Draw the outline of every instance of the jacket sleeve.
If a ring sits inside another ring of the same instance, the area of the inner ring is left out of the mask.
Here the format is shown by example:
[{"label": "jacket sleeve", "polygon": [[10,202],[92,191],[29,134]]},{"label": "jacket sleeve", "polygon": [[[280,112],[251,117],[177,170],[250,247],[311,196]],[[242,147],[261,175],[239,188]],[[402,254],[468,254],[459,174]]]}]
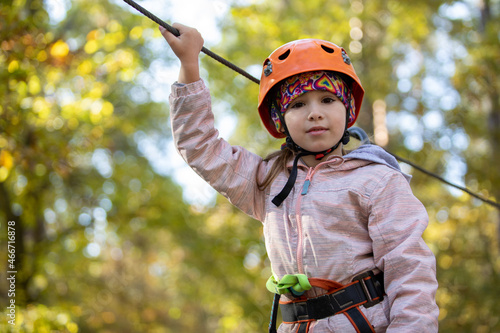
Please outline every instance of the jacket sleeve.
[{"label": "jacket sleeve", "polygon": [[190,167],[217,191],[228,199],[234,205],[250,216],[258,220],[263,221],[265,214],[265,192],[258,189],[256,178],[263,179],[267,171],[267,164],[261,157],[238,146],[232,146],[224,140],[218,137],[219,133],[214,127],[214,118],[211,107],[211,99],[209,91],[202,80],[193,83],[184,85],[174,84],[169,98],[171,123],[174,142],[177,150]]},{"label": "jacket sleeve", "polygon": [[428,223],[428,215],[422,203],[414,196],[408,183],[400,173],[391,171],[382,178],[371,197],[371,211],[369,219],[369,230],[373,243],[374,258],[376,266],[384,272],[384,278],[385,288],[390,306],[390,323],[387,332],[438,332],[438,310],[435,300],[437,286],[435,257],[422,238],[422,234]]}]

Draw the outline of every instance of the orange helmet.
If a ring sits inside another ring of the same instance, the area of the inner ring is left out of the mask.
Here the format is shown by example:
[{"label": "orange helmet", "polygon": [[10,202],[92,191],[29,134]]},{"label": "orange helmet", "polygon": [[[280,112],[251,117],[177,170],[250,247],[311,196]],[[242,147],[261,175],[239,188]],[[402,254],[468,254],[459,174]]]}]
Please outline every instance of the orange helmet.
[{"label": "orange helmet", "polygon": [[283,80],[291,76],[304,72],[326,70],[344,74],[353,79],[351,90],[355,104],[355,116],[350,125],[354,123],[359,113],[364,93],[364,91],[349,58],[344,49],[330,42],[317,39],[302,39],[285,44],[277,49],[264,61],[260,84],[258,110],[262,121],[266,128],[273,137],[278,138],[284,138],[285,134],[277,131],[274,123],[271,117],[269,107],[269,97],[271,89]]}]

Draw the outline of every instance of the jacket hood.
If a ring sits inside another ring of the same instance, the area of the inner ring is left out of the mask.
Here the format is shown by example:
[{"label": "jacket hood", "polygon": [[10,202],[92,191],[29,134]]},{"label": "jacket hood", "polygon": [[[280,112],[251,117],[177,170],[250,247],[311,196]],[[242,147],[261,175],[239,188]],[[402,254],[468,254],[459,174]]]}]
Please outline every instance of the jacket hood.
[{"label": "jacket hood", "polygon": [[343,156],[344,160],[358,159],[372,162],[385,165],[401,173],[405,178],[409,183],[412,177],[412,176],[402,172],[400,167],[395,157],[390,154],[385,150],[377,145],[369,144],[365,144]]}]

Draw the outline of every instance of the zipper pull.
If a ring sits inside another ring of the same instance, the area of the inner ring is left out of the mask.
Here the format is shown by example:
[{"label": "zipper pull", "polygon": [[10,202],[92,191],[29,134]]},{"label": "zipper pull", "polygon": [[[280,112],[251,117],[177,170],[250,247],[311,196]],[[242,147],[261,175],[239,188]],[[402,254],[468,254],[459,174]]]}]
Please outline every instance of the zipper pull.
[{"label": "zipper pull", "polygon": [[301,194],[302,195],[306,195],[308,191],[308,187],[309,188],[313,173],[314,173],[314,168],[311,168],[308,170]]},{"label": "zipper pull", "polygon": [[310,183],[310,180],[308,179],[306,179],[303,186],[303,191],[302,189],[301,195],[305,195],[307,194]]}]

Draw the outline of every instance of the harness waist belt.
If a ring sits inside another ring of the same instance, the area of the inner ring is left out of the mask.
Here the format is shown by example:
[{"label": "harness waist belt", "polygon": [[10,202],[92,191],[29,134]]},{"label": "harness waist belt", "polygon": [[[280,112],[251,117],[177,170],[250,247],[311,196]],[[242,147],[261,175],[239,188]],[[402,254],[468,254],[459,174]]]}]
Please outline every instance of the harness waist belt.
[{"label": "harness waist belt", "polygon": [[366,308],[370,307],[381,302],[385,293],[383,285],[383,272],[375,275],[371,271],[357,276],[354,281],[350,284],[330,292],[328,294],[302,301],[280,302],[280,307],[282,314],[283,322],[288,323],[292,323],[322,319],[328,317],[347,311],[354,307],[362,305]]}]

